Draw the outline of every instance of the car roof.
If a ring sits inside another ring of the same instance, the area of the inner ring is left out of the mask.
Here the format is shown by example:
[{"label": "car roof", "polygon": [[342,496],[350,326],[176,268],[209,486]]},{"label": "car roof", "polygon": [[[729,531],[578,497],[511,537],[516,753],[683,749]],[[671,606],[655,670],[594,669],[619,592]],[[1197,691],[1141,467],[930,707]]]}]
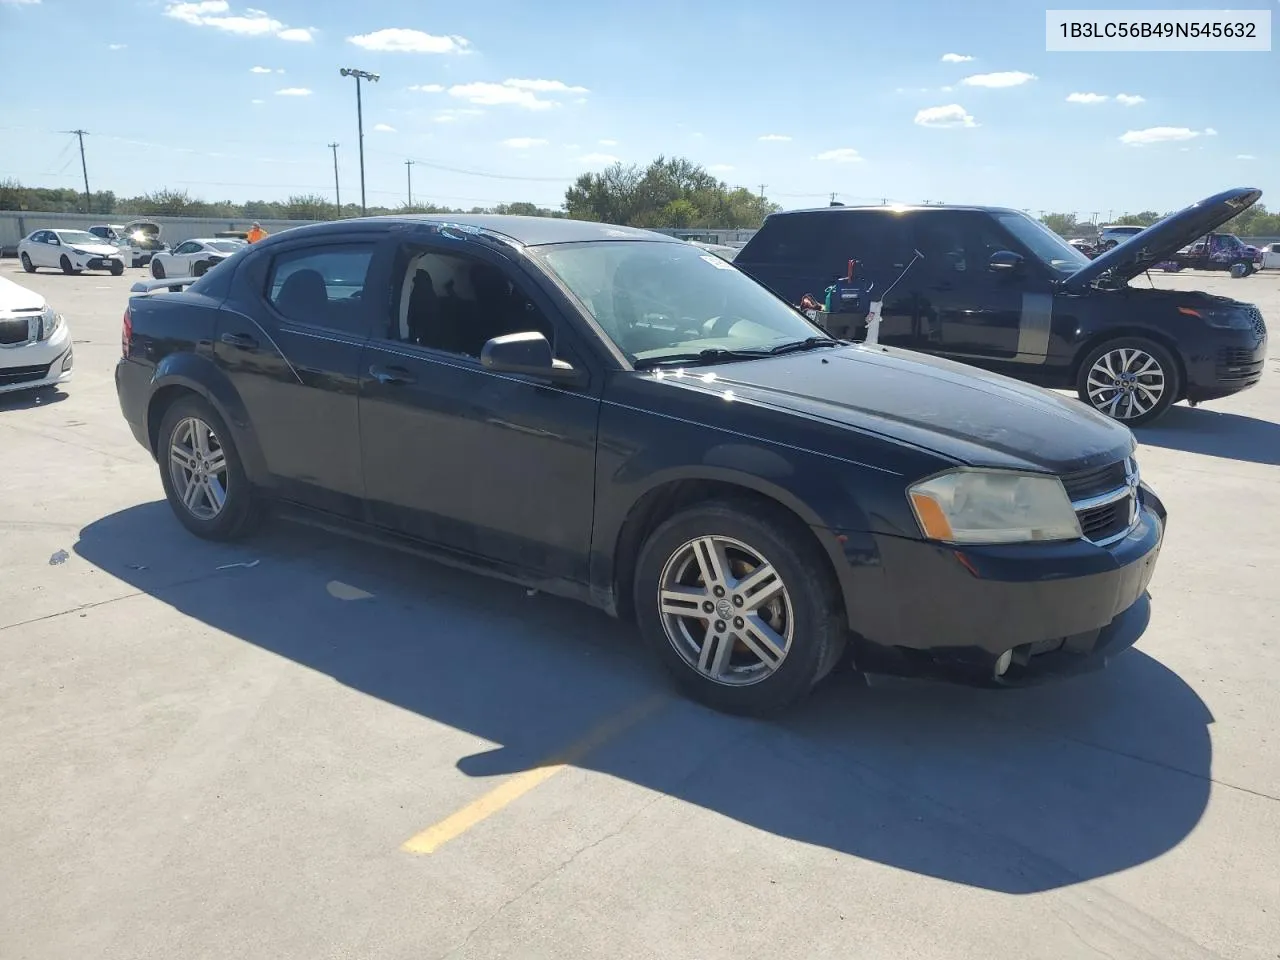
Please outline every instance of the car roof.
[{"label": "car roof", "polygon": [[882,204],[880,205],[844,206],[828,206],[780,211],[769,215],[766,219],[779,218],[797,215],[809,215],[818,214],[837,215],[853,212],[875,212],[885,214],[913,213],[917,212],[956,211],[994,213],[1024,213],[1014,208],[976,205],[959,205],[925,204],[914,205],[900,204]]},{"label": "car roof", "polygon": [[562,218],[487,214],[432,214],[418,215],[400,214],[325,222],[292,229],[286,232],[292,237],[298,237],[301,231],[312,233],[340,232],[354,224],[394,223],[451,225],[504,238],[522,246],[535,246],[551,244],[615,240],[682,242],[671,236],[637,228]]}]

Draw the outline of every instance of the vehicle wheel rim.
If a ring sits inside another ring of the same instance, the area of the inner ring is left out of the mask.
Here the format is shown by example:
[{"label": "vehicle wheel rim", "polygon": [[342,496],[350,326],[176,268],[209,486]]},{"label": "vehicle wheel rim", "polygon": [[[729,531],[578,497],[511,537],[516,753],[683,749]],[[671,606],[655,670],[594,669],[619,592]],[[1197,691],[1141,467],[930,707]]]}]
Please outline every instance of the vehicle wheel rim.
[{"label": "vehicle wheel rim", "polygon": [[776,568],[758,551],[740,541],[722,536],[706,536],[684,543],[666,563],[659,578],[658,609],[667,639],[689,666],[710,681],[729,686],[746,686],[765,680],[780,668],[793,644],[794,614],[790,594]]},{"label": "vehicle wheel rim", "polygon": [[219,439],[210,426],[202,420],[193,417],[181,420],[171,435],[170,452],[170,472],[175,494],[188,512],[198,520],[212,520],[220,514],[226,502],[228,473],[225,451]]},{"label": "vehicle wheel rim", "polygon": [[1090,369],[1087,382],[1087,391],[1090,402],[1100,412],[1119,420],[1130,420],[1147,414],[1157,406],[1166,391],[1166,375],[1160,363],[1146,351],[1135,348],[1117,348],[1101,355]]}]

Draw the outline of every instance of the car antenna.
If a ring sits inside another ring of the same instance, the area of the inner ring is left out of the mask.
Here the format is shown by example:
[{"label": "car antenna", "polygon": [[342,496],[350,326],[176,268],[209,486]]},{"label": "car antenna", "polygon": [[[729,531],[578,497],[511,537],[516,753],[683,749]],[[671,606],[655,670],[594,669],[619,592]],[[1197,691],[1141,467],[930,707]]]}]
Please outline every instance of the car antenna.
[{"label": "car antenna", "polygon": [[917,261],[925,259],[924,255],[917,249],[913,249],[914,256],[894,281],[882,292],[877,300],[872,301],[867,319],[867,332],[863,342],[866,345],[877,345],[883,303],[887,296],[906,275]]}]

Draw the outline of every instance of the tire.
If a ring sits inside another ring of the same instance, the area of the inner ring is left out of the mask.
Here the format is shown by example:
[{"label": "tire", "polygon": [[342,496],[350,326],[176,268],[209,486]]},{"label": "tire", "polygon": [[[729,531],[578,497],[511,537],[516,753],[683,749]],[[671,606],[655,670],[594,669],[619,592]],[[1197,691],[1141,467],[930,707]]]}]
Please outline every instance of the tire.
[{"label": "tire", "polygon": [[125,268],[123,262],[118,264],[113,264],[110,271],[113,276],[122,276]]},{"label": "tire", "polygon": [[25,272],[30,273],[35,273],[37,269],[26,252],[23,252],[20,257],[22,267]]},{"label": "tire", "polygon": [[[716,710],[737,715],[764,716],[775,715],[798,702],[835,667],[844,651],[847,633],[839,592],[819,547],[807,529],[780,511],[763,509],[755,502],[714,502],[698,504],[669,518],[649,536],[638,558],[633,586],[636,615],[642,636],[686,696]],[[750,581],[752,560],[771,566],[782,587],[754,612],[755,632],[749,625],[750,597],[739,604],[733,586]],[[716,546],[721,565],[727,559],[733,572],[722,578],[704,575],[703,546]],[[687,595],[660,611],[663,584]],[[777,650],[781,642],[782,656],[765,659],[755,650]],[[715,639],[707,633],[718,626],[722,629]],[[724,605],[707,613],[705,604]],[[704,583],[722,581],[707,592]],[[772,649],[761,640],[772,634]],[[771,628],[761,635],[761,625]]]},{"label": "tire", "polygon": [[192,277],[203,277],[209,268],[209,263],[201,261],[194,264],[192,272]]},{"label": "tire", "polygon": [[[158,434],[157,455],[165,495],[178,520],[193,534],[206,540],[227,541],[239,539],[249,534],[260,519],[259,503],[224,421],[207,401],[194,395],[186,395],[178,399],[165,411]],[[172,451],[176,445],[186,448],[196,459],[188,458],[187,463],[217,463],[216,454],[220,449],[222,469],[195,466],[195,473],[215,479],[223,494],[222,505],[217,507],[215,490],[206,484],[203,489],[194,492],[191,507],[184,503],[185,478],[192,475],[192,467],[177,467]],[[202,430],[207,432],[204,453],[197,438]]]},{"label": "tire", "polygon": [[153,258],[150,263],[152,276],[156,279],[165,279],[165,272],[162,264],[161,264]]},{"label": "tire", "polygon": [[69,259],[66,255],[62,255],[60,262],[60,268],[65,275],[71,275],[79,272],[74,270]]},{"label": "tire", "polygon": [[[1089,352],[1080,365],[1076,385],[1079,398],[1096,410],[1130,427],[1139,427],[1158,421],[1181,395],[1180,369],[1174,357],[1160,344],[1144,338],[1121,338],[1102,343]],[[1111,377],[1111,370],[1121,373],[1121,381]],[[1136,375],[1138,369],[1147,369],[1146,375]],[[1113,382],[1121,387],[1118,391],[1112,386]],[[1156,394],[1154,403],[1150,402],[1152,394]],[[1147,361],[1155,362],[1153,369]],[[1154,389],[1162,383],[1161,390]]]}]

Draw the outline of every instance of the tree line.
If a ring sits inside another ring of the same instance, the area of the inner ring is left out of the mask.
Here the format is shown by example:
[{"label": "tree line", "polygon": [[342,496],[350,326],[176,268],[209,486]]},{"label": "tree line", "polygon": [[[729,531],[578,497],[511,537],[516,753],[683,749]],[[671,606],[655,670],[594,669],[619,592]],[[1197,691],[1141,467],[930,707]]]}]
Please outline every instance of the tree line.
[{"label": "tree line", "polygon": [[[1280,237],[1280,212],[1274,213],[1268,212],[1264,204],[1258,202],[1217,229],[1222,232],[1244,237]],[[1041,221],[1054,232],[1067,239],[1096,237],[1099,226],[1090,220],[1080,220],[1075,213],[1049,213],[1042,216]],[[1148,227],[1175,211],[1160,212],[1148,210],[1143,212],[1121,215],[1108,224]]]},{"label": "tree line", "polygon": [[[561,208],[554,209],[523,201],[500,203],[490,207],[461,208],[431,204],[368,207],[368,215],[407,213],[491,213],[580,219],[643,227],[759,227],[765,215],[780,208],[761,195],[729,186],[691,160],[661,156],[645,167],[615,163],[600,173],[582,173],[567,190]],[[186,190],[163,189],[133,197],[122,197],[109,190],[90,193],[87,211],[84,194],[74,189],[31,187],[9,180],[0,182],[0,210],[81,213],[115,219],[155,216],[202,217],[236,220],[330,220],[362,215],[358,204],[343,204],[341,209],[321,195],[297,194],[280,201],[209,201],[191,196]]]}]

